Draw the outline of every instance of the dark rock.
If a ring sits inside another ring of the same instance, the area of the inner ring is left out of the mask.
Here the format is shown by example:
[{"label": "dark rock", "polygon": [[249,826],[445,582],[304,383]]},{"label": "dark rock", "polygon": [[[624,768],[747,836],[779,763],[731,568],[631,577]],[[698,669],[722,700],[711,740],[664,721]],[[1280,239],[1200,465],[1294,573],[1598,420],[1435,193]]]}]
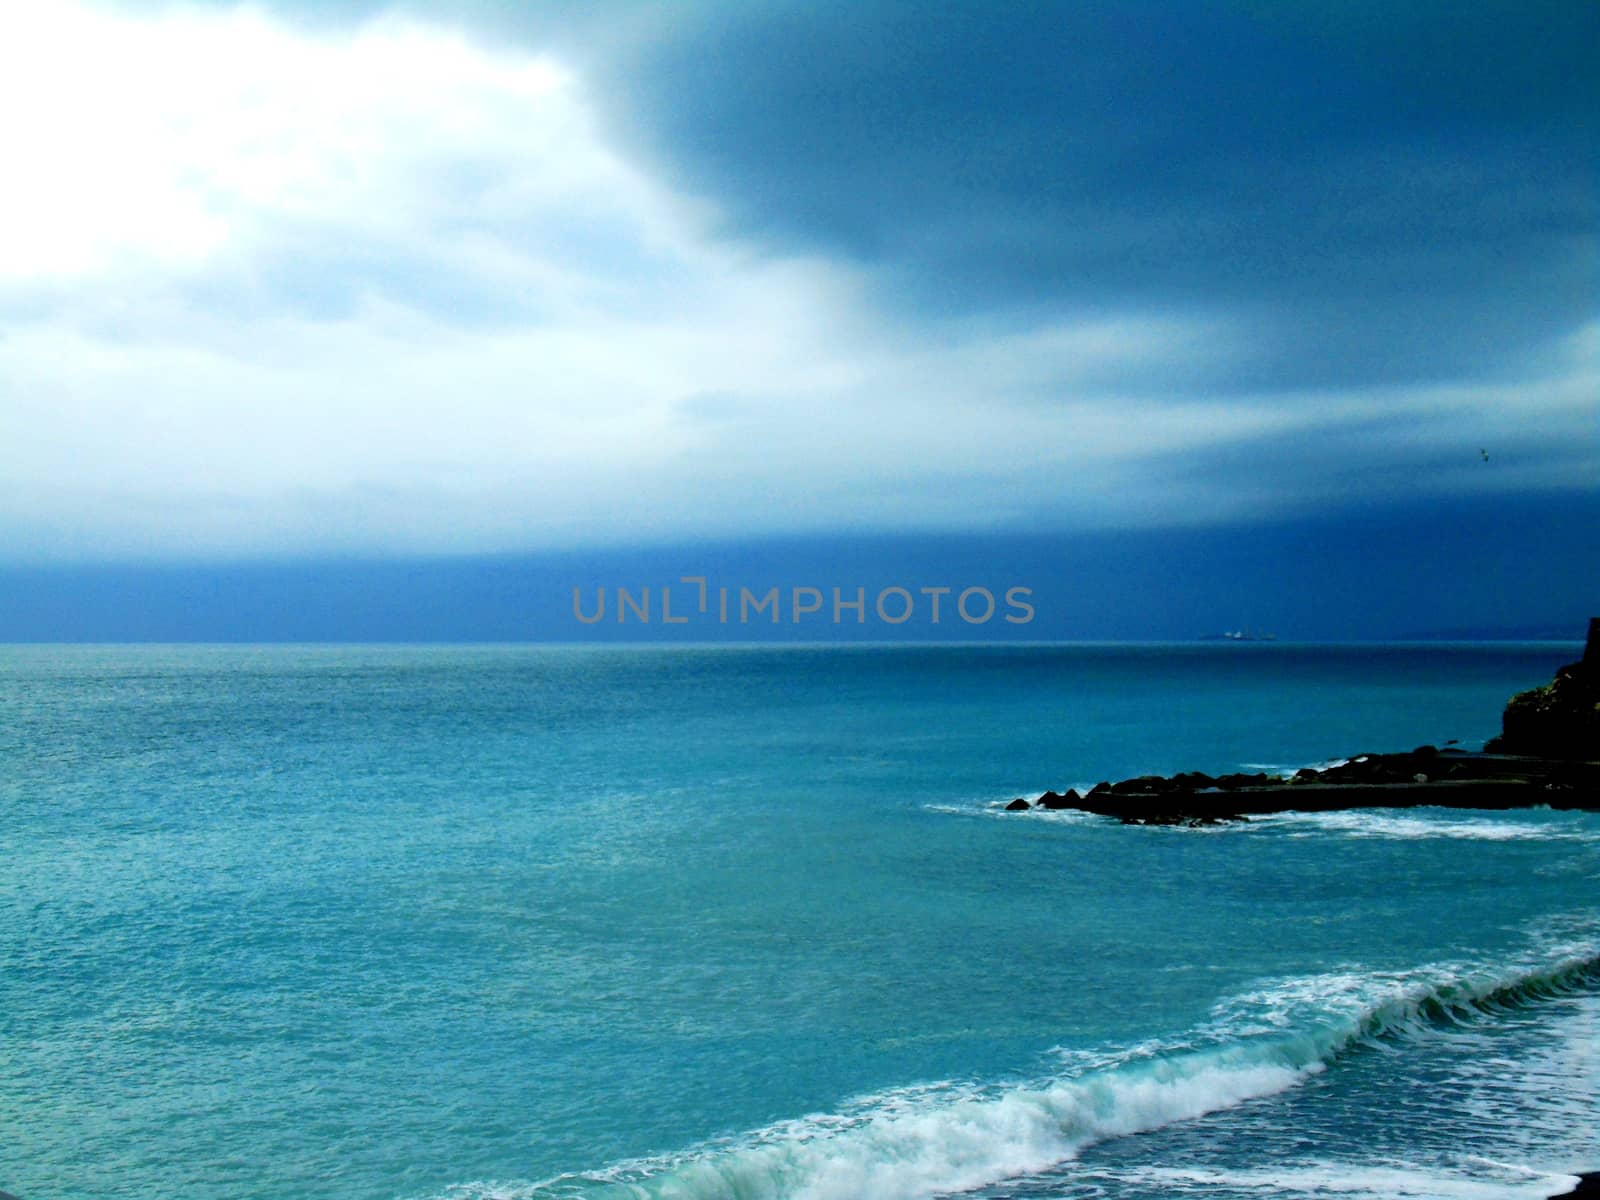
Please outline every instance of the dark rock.
[{"label": "dark rock", "polygon": [[[1411,781],[1417,770],[1418,761],[1409,754],[1394,755],[1362,755],[1321,772],[1321,781],[1329,783],[1387,783]],[[1420,760],[1428,765],[1431,770],[1431,760]]]},{"label": "dark rock", "polygon": [[1146,795],[1161,794],[1177,790],[1173,782],[1161,776],[1145,775],[1121,781],[1112,785],[1110,789],[1114,794],[1142,794]]},{"label": "dark rock", "polygon": [[1574,1189],[1553,1195],[1548,1200],[1566,1200],[1571,1197],[1575,1200],[1597,1200],[1600,1196],[1600,1172],[1589,1172],[1578,1176],[1579,1181]]},{"label": "dark rock", "polygon": [[1027,811],[1032,807],[1026,799],[1016,798],[1005,806],[1005,811]]},{"label": "dark rock", "polygon": [[1502,734],[1485,745],[1486,752],[1587,760],[1600,758],[1600,667],[1590,667],[1587,654],[1585,661],[1561,667],[1550,684],[1513,695],[1502,714]]},{"label": "dark rock", "polygon": [[1500,763],[1508,773],[1513,765],[1524,774],[1504,774],[1488,778],[1370,783],[1315,781],[1163,795],[1105,792],[1082,797],[1078,809],[1128,823],[1181,825],[1197,819],[1206,822],[1239,820],[1249,816],[1287,811],[1322,812],[1366,808],[1451,807],[1486,810],[1503,810],[1544,805],[1554,809],[1600,810],[1600,764],[1569,763],[1570,775],[1557,770],[1563,764],[1521,758]]},{"label": "dark rock", "polygon": [[1274,777],[1262,772],[1253,774],[1234,773],[1216,777],[1215,786],[1222,789],[1227,790],[1250,787],[1255,787],[1280,782]]},{"label": "dark rock", "polygon": [[1053,791],[1047,791],[1036,803],[1036,807],[1051,810],[1060,810],[1078,807],[1080,798],[1074,789],[1070,789],[1064,794],[1060,794]]}]

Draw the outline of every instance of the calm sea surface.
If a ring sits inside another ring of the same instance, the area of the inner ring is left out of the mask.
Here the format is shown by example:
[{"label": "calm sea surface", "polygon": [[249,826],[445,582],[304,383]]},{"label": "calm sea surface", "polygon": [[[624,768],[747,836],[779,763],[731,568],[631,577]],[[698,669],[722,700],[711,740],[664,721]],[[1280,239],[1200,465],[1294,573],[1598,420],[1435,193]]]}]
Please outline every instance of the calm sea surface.
[{"label": "calm sea surface", "polygon": [[0,1186],[30,1200],[245,1197],[399,1200],[634,1196],[895,1200],[968,1192],[977,1197],[1543,1196],[1571,1170],[1600,1167],[1600,815],[1419,810],[1273,817],[1215,831],[1128,828],[1082,815],[999,813],[1010,797],[1150,772],[1291,769],[1348,754],[1490,737],[1505,699],[1578,654],[1564,645],[747,648],[363,647],[0,647]]}]

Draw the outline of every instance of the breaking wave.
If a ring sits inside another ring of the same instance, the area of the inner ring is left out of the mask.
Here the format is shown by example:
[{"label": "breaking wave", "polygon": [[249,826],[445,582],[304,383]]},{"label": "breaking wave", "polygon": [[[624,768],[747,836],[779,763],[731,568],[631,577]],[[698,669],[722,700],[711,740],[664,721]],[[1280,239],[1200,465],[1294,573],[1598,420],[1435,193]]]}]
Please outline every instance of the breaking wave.
[{"label": "breaking wave", "polygon": [[1034,1081],[994,1084],[945,1082],[887,1091],[825,1114],[783,1122],[740,1138],[707,1143],[685,1153],[620,1163],[600,1171],[525,1183],[469,1183],[451,1187],[442,1200],[790,1200],[907,1200],[956,1192],[1048,1170],[1095,1142],[1159,1128],[1290,1089],[1361,1046],[1397,1044],[1528,1005],[1600,987],[1600,945],[1588,940],[1548,949],[1542,955],[1490,968],[1444,964],[1407,972],[1350,971],[1282,980],[1223,1001],[1204,1024],[1181,1037],[1091,1059],[1062,1053],[1063,1073]]}]

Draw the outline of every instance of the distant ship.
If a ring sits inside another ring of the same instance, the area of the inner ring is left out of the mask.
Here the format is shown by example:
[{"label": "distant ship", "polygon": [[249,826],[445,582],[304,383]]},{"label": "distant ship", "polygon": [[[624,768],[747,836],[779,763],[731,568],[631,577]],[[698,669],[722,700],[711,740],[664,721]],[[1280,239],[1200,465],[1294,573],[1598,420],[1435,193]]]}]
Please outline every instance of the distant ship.
[{"label": "distant ship", "polygon": [[1232,631],[1226,631],[1219,634],[1204,634],[1202,640],[1223,640],[1240,642],[1277,641],[1277,634],[1270,632],[1254,632],[1247,628],[1242,630]]}]

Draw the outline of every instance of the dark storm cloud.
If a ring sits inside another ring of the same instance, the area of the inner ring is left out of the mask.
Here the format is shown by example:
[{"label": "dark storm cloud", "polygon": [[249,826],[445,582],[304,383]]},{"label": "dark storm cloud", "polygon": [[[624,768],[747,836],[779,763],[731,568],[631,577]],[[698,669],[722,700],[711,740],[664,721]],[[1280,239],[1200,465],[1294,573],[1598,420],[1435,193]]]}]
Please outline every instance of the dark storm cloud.
[{"label": "dark storm cloud", "polygon": [[1203,312],[1230,315],[1253,329],[1251,352],[1228,376],[1236,386],[1317,386],[1471,377],[1536,358],[1593,313],[1599,7],[1578,3],[1461,7],[1113,5],[699,5],[596,68],[613,125],[670,177],[722,205],[732,231],[765,243],[846,256],[874,269],[882,294],[930,318],[1004,309],[1024,321],[1059,312]]}]

